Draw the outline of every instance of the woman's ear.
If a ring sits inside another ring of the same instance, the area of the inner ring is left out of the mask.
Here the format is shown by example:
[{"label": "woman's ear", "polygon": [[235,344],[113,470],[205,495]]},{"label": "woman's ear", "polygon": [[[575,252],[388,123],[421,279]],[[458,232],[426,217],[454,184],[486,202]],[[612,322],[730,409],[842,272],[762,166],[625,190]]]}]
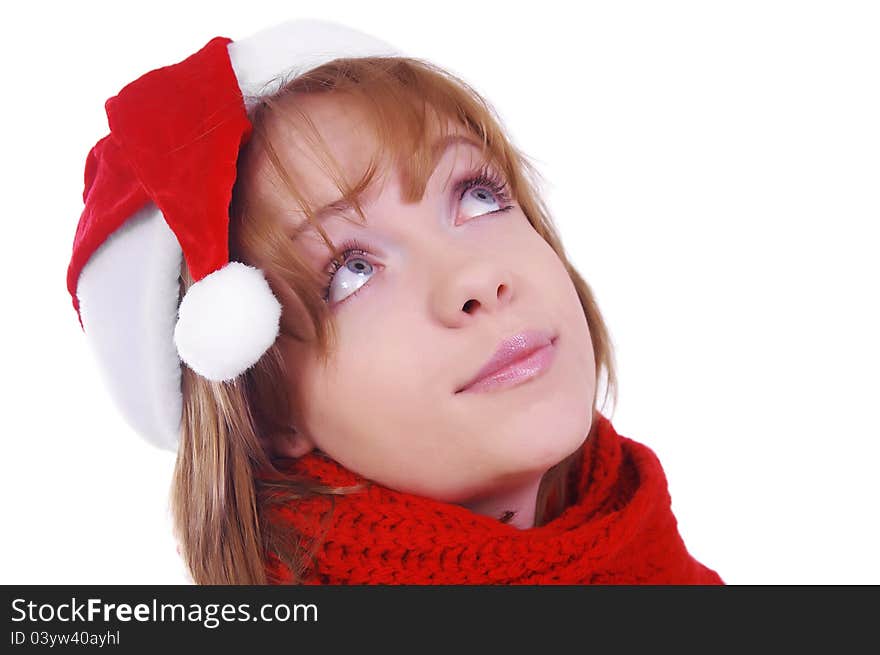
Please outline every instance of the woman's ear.
[{"label": "woman's ear", "polygon": [[290,431],[274,433],[264,440],[264,447],[267,451],[270,457],[283,458],[297,458],[306,454],[315,448],[314,442],[303,433],[291,428]]}]

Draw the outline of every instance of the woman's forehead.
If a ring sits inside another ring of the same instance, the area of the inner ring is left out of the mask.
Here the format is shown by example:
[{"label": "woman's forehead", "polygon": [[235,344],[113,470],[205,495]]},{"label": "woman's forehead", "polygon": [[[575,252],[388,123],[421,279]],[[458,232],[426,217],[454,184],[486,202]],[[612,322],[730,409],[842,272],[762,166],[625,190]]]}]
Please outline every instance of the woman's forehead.
[{"label": "woman's forehead", "polygon": [[[479,140],[463,126],[442,118],[432,111],[426,112],[424,120],[416,128],[412,126],[396,131],[405,121],[403,116],[397,122],[394,116],[384,116],[383,120],[394,124],[384,126],[391,133],[379,136],[381,120],[371,114],[358,100],[346,93],[297,94],[278,104],[280,111],[272,112],[269,132],[283,164],[309,188],[319,188],[341,173],[349,184],[359,181],[372,162],[389,173],[391,155],[406,159],[416,148],[427,147],[435,166],[445,146],[445,137],[453,137],[479,144]],[[411,132],[417,128],[419,137]]]},{"label": "woman's forehead", "polygon": [[[472,137],[460,134],[440,138],[431,145],[435,154],[433,164],[427,175],[429,182],[435,173],[444,173],[445,178],[450,177],[459,165],[473,166],[474,162],[480,161],[480,144]],[[330,216],[348,213],[353,209],[353,204],[343,197],[339,197],[339,190],[328,181],[326,187],[322,187],[323,194],[317,195],[312,205],[314,218],[319,222]],[[402,196],[402,190],[399,184],[399,171],[392,171],[387,164],[381,165],[369,187],[357,198],[361,206],[367,209],[390,187]],[[295,235],[309,228],[307,219],[295,226]],[[436,183],[442,187],[449,183],[449,179],[441,179]],[[405,200],[400,196],[399,201]]]},{"label": "woman's forehead", "polygon": [[[370,131],[350,122],[346,128],[344,121],[350,121],[337,115],[325,124],[316,124],[321,140],[299,138],[288,132],[285,138],[272,144],[281,165],[319,221],[326,213],[350,208],[339,188],[355,188],[372,169],[369,184],[358,196],[359,203],[368,204],[382,193],[389,183],[399,180],[400,166],[406,166],[406,162],[398,162],[399,166],[392,166],[393,149],[382,147]],[[455,166],[445,163],[461,161],[468,165],[481,158],[481,142],[473,135],[459,128],[443,135],[438,131],[428,143],[429,160],[425,172],[428,181],[439,168],[451,170]],[[283,180],[279,179],[277,170],[271,170],[270,175],[274,180],[276,200],[289,207],[291,199]],[[271,169],[275,169],[268,157],[263,163]]]}]

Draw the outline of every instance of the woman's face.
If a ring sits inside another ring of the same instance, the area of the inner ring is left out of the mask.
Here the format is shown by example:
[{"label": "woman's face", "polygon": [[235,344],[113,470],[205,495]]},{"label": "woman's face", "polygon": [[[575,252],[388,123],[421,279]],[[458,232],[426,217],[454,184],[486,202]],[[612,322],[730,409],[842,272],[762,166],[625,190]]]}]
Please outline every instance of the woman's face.
[{"label": "woman's face", "polygon": [[[492,497],[493,493],[532,483],[581,444],[589,433],[595,385],[594,356],[587,322],[574,287],[557,255],[533,228],[516,202],[480,180],[464,193],[458,184],[483,166],[478,147],[455,141],[441,155],[420,202],[403,203],[397,176],[386,168],[363,200],[366,225],[330,213],[319,220],[335,245],[355,239],[363,252],[353,252],[329,280],[329,304],[334,312],[338,342],[325,366],[312,343],[281,337],[295,415],[290,419],[300,432],[298,453],[315,446],[348,469],[394,489],[465,505]],[[299,106],[306,111],[352,184],[359,178],[374,150],[373,136],[357,130],[362,121],[330,95],[299,98]],[[555,340],[545,352],[551,362],[539,374],[509,386],[458,392],[483,366],[505,340],[525,332],[544,333]],[[310,154],[293,144],[302,143],[293,126],[285,124],[286,138],[276,141],[284,165],[322,206],[339,199],[339,190]],[[317,270],[324,270],[331,257],[323,239],[309,226],[294,241]],[[355,210],[343,214],[357,220]]]}]

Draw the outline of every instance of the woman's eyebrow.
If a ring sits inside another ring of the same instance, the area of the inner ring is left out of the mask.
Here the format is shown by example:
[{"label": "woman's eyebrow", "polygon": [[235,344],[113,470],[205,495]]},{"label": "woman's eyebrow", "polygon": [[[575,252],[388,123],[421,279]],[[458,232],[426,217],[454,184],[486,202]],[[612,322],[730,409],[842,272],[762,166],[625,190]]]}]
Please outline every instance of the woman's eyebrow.
[{"label": "woman's eyebrow", "polygon": [[[482,149],[482,144],[469,136],[460,134],[452,134],[439,139],[433,146],[433,164],[428,177],[432,175],[446,151],[456,145],[467,145]],[[330,216],[341,214],[353,208],[353,204],[345,198],[341,198],[323,206],[314,213],[314,219],[317,224]],[[311,221],[305,220],[292,229],[290,237],[291,241],[295,241],[306,231],[313,227]]]}]

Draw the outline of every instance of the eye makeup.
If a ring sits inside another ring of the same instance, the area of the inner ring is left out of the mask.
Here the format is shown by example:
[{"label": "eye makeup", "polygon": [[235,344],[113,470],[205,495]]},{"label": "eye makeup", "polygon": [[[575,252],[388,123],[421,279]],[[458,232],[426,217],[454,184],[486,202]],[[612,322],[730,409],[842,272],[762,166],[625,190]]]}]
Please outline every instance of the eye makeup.
[{"label": "eye makeup", "polygon": [[[492,195],[500,208],[477,216],[482,216],[502,213],[510,210],[513,206],[507,183],[498,172],[486,163],[477,169],[468,171],[453,185],[451,194],[456,200],[456,206],[460,205],[466,194],[473,189],[482,188],[487,189]],[[369,261],[368,247],[356,238],[351,238],[345,240],[335,251],[323,268],[327,283],[323,290],[322,299],[329,303],[330,288],[336,272],[353,258],[362,258]],[[368,282],[363,285],[335,304],[339,304],[356,295]]]}]

